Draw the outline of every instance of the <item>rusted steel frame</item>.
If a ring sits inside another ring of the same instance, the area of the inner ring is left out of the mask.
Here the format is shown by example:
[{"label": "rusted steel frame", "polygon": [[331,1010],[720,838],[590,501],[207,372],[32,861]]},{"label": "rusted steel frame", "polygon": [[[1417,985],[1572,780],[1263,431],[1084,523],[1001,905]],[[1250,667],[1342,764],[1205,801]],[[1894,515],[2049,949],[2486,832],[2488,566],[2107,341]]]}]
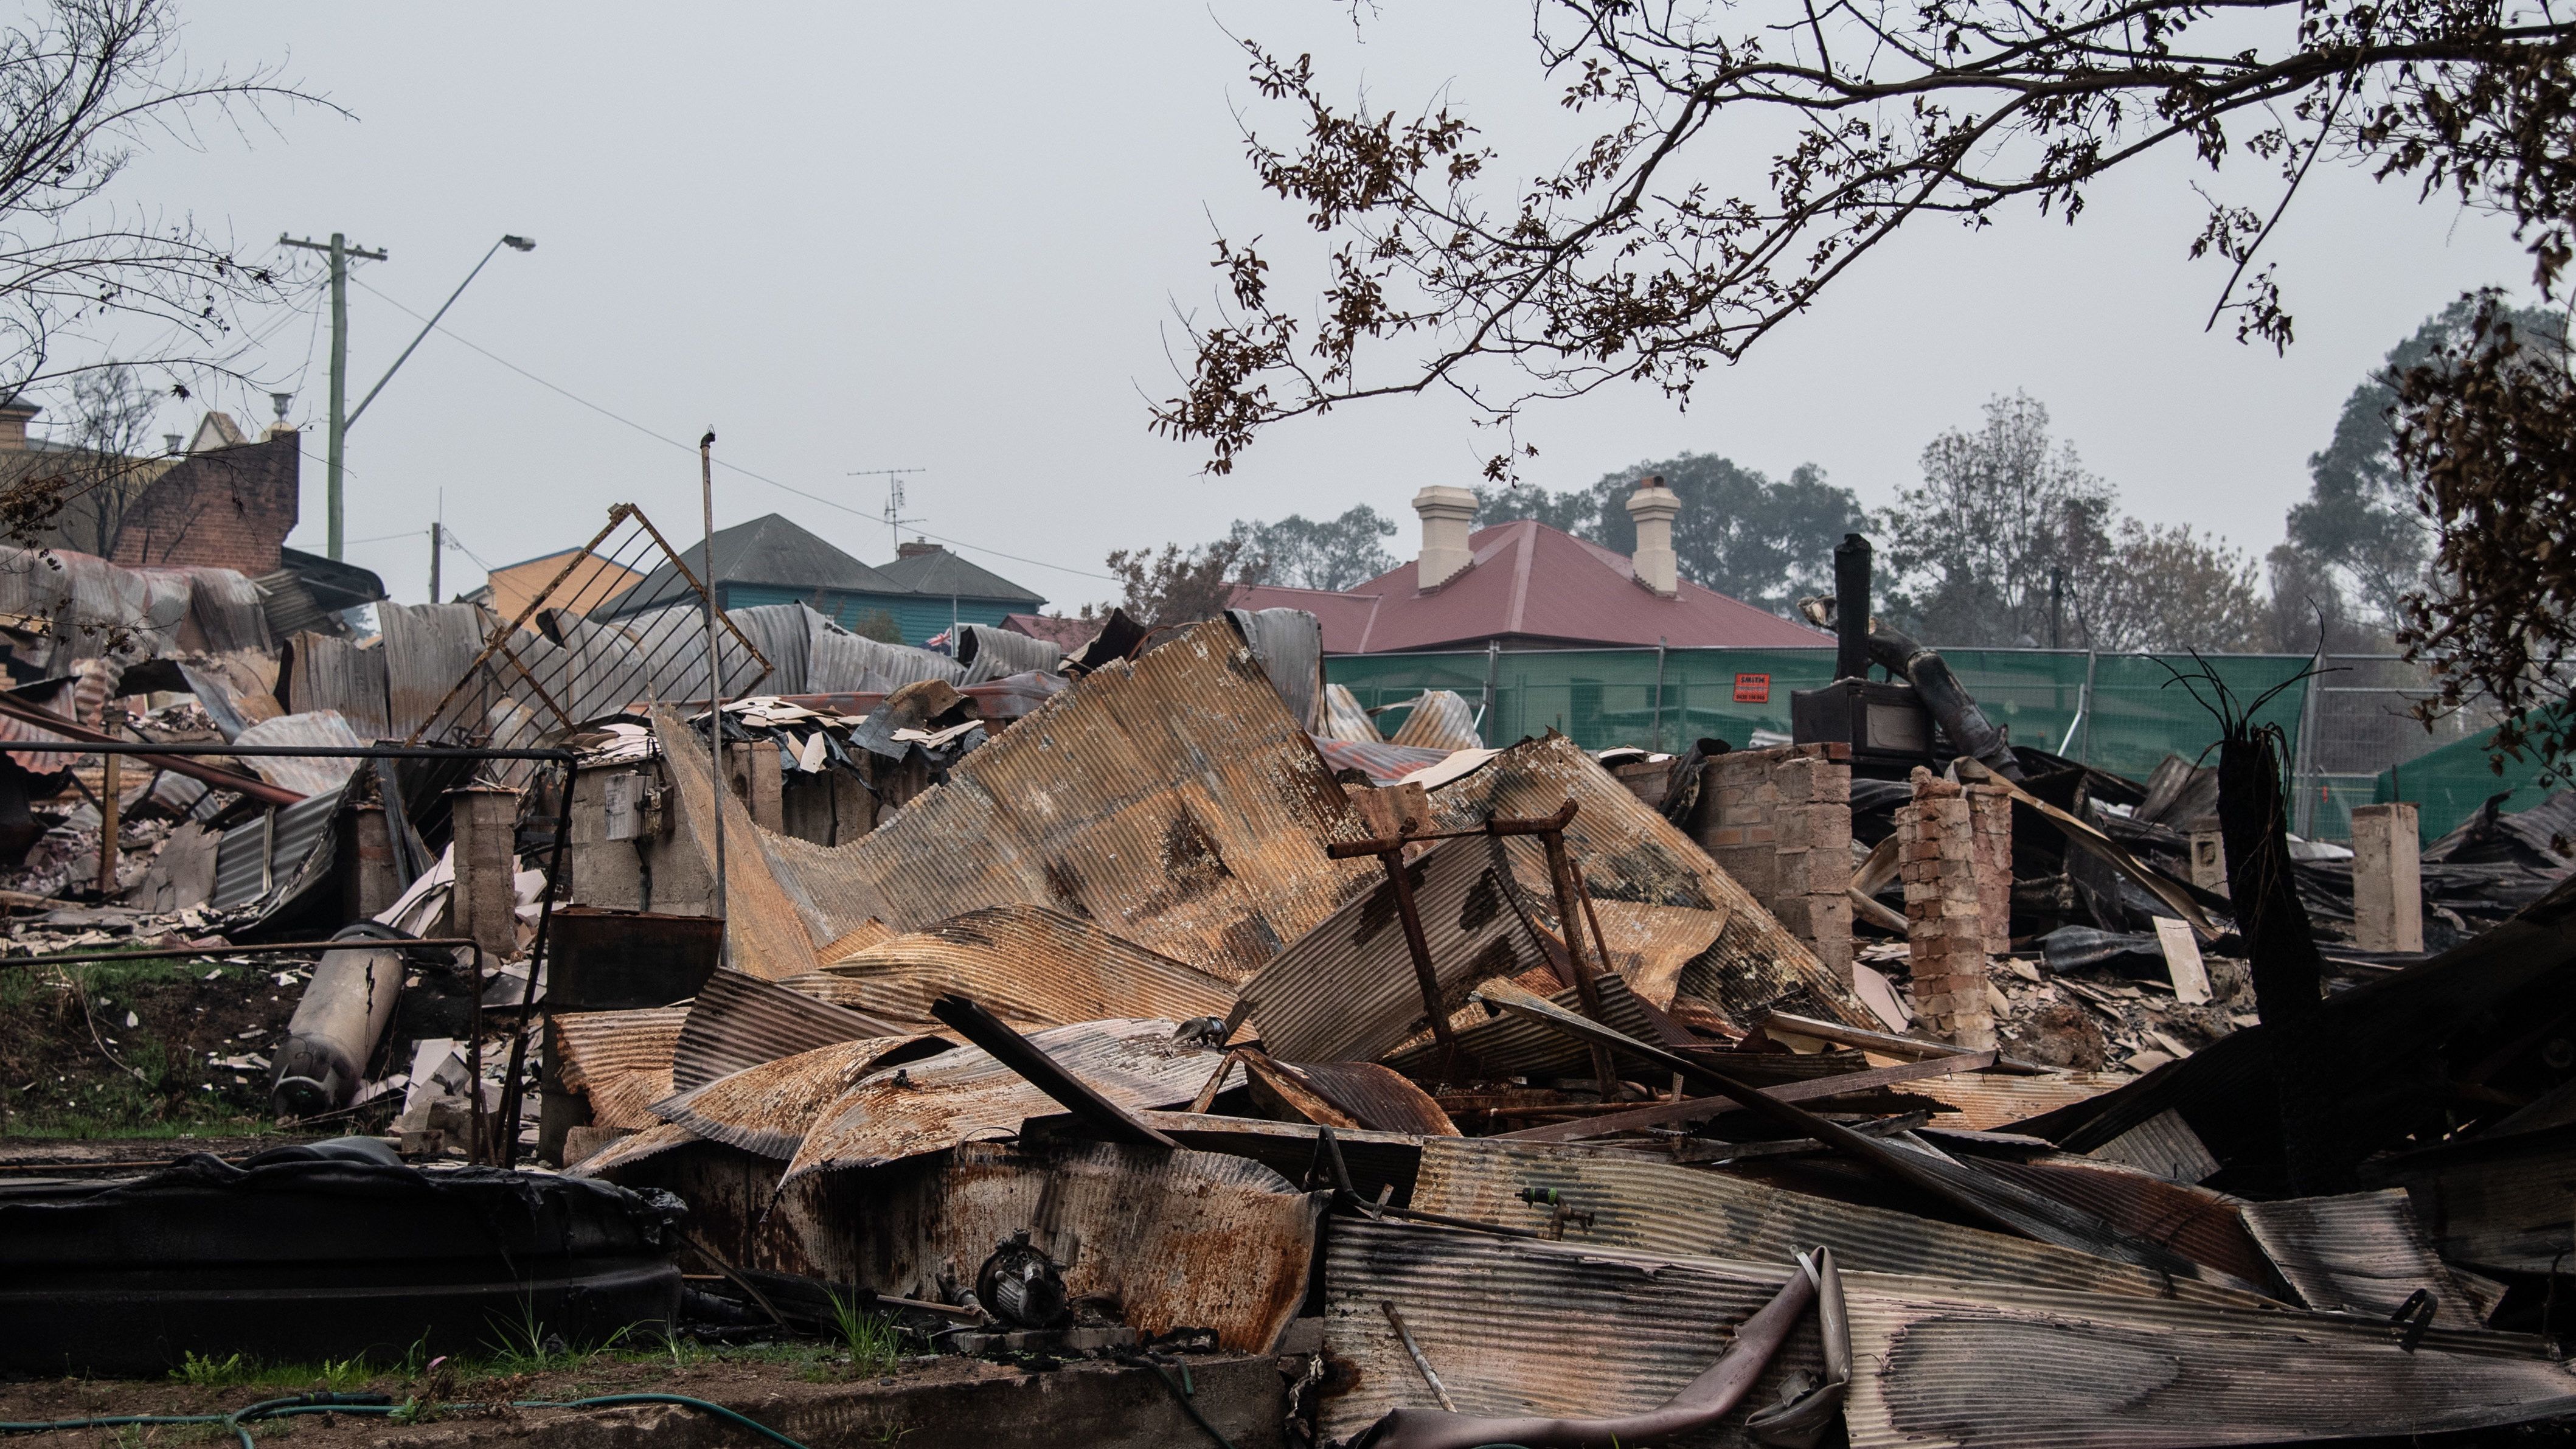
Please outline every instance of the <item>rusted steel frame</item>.
[{"label": "rusted steel frame", "polygon": [[[1597,1021],[1605,1019],[1596,972],[1609,970],[1608,958],[1595,932],[1595,960],[1592,968],[1584,966],[1582,944],[1583,922],[1578,913],[1581,890],[1560,826],[1538,832],[1545,851],[1560,924],[1574,978],[1573,982],[1585,1014]],[[1616,1094],[1618,1077],[1607,1049],[1596,1043],[1587,1043],[1595,1078],[1605,1099]],[[1569,800],[1561,814],[1570,820],[1576,802]]]},{"label": "rusted steel frame", "polygon": [[1403,846],[1400,841],[1393,849],[1380,852],[1390,882],[1431,1031],[1442,1050],[1442,1074],[1445,1078],[1455,1067],[1458,1050],[1456,1039],[1441,1000],[1435,967],[1403,859]]},{"label": "rusted steel frame", "polygon": [[597,534],[569,557],[558,574],[533,596],[517,617],[496,630],[436,706],[426,714],[404,743],[417,744],[423,730],[443,716],[446,709],[498,648],[534,615],[585,560],[594,556],[594,550],[628,516],[643,517],[635,505],[622,503],[610,507],[608,520]]},{"label": "rusted steel frame", "polygon": [[121,797],[120,756],[111,752],[103,757],[100,798],[101,830],[97,888],[101,902],[106,901],[116,893]]},{"label": "rusted steel frame", "polygon": [[500,645],[502,654],[567,730],[574,728],[576,723],[536,678],[531,670],[506,642]]},{"label": "rusted steel frame", "polygon": [[[1496,1134],[1496,1140],[1547,1142],[1574,1141],[1644,1128],[1695,1122],[1745,1108],[1732,1098],[1717,1096],[1655,1103],[1616,1113]],[[1786,1102],[1828,1099],[1905,1083],[1983,1069],[1994,1062],[1994,1052],[1979,1052],[1796,1082],[1760,1089],[1774,1100]]]},{"label": "rusted steel frame", "polygon": [[1867,1030],[1766,1008],[1753,1025],[1765,1029],[1776,1022],[1786,1034],[1815,1038],[1839,1045],[1888,1055],[1924,1059],[1970,1056],[1992,1056],[1995,1070],[2021,1075],[2044,1074],[2048,1069],[1994,1053]]},{"label": "rusted steel frame", "polygon": [[[631,510],[633,516],[644,528],[672,561],[684,580],[706,597],[712,599],[712,581],[702,584],[688,568],[683,555],[672,547],[644,512],[632,505],[620,505]],[[727,630],[761,667],[761,674],[754,677],[754,684],[773,670],[774,666],[730,619],[728,611],[717,609],[717,616]]]},{"label": "rusted steel frame", "polygon": [[[1574,816],[1578,802],[1570,801],[1552,816],[1523,819],[1496,819],[1472,828],[1452,831],[1408,833],[1400,838],[1406,843],[1423,843],[1477,836],[1515,836],[1538,835],[1550,830],[1561,830]],[[1328,846],[1328,857],[1336,859],[1348,859],[1382,853],[1386,843],[1377,841],[1335,843]]]},{"label": "rusted steel frame", "polygon": [[1479,1449],[1479,1445],[1516,1444],[1538,1449],[1606,1449],[1615,1444],[1663,1443],[1691,1436],[1714,1425],[1746,1397],[1816,1299],[1817,1283],[1803,1269],[1793,1272],[1776,1296],[1738,1327],[1729,1350],[1718,1361],[1660,1407],[1620,1418],[1596,1420],[1487,1417],[1401,1407],[1384,1416],[1364,1438],[1375,1449]]},{"label": "rusted steel frame", "polygon": [[[122,744],[110,736],[0,695],[0,713],[63,735],[64,741],[7,741],[4,748],[10,752],[107,753],[98,747]],[[306,797],[246,773],[239,773],[203,763],[176,749],[127,749],[114,752],[164,754],[173,757],[166,767],[219,788],[230,789],[268,804],[283,806],[299,803]],[[193,754],[227,754],[230,750],[193,750]],[[56,748],[66,742],[88,746],[77,750]]]},{"label": "rusted steel frame", "polygon": [[[532,1017],[535,995],[548,955],[554,902],[558,893],[569,889],[564,870],[571,822],[574,768],[568,759],[558,785],[559,807],[545,891],[540,900],[540,916],[529,959],[529,973],[520,1008],[518,1027],[514,1034],[502,1105],[506,1140],[498,1154],[502,1166],[515,1166],[523,1075],[528,1038],[527,1024]],[[480,1103],[479,1075],[474,1099]]]}]

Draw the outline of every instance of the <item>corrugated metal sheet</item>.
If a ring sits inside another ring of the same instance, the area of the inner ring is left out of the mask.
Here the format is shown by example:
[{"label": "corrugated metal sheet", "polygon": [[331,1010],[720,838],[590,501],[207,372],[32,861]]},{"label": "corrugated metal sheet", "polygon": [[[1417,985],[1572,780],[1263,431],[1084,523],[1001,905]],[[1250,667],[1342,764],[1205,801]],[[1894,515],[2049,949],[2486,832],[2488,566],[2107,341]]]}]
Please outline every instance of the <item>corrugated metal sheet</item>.
[{"label": "corrugated metal sheet", "polygon": [[828,626],[828,621],[801,602],[726,609],[727,620],[747,637],[772,666],[758,686],[764,694],[801,694],[808,691],[808,663],[811,637],[818,627]]},{"label": "corrugated metal sheet", "polygon": [[1149,1336],[1183,1328],[1213,1328],[1223,1350],[1258,1353],[1272,1348],[1305,1299],[1322,1199],[1301,1194],[1271,1169],[1237,1156],[1089,1143],[1007,1145],[967,1141],[940,1163],[870,1196],[870,1210],[848,1224],[856,1242],[852,1276],[895,1295],[939,1299],[943,1284],[970,1286],[997,1243],[1020,1232],[1061,1264],[1071,1295],[1115,1302],[1117,1320]]},{"label": "corrugated metal sheet", "polygon": [[[62,550],[39,553],[15,547],[0,547],[0,613],[48,620],[47,637],[16,651],[25,662],[63,670],[74,660],[114,655],[127,659],[171,656],[186,648],[198,574],[222,571],[175,568],[123,568],[91,555]],[[205,607],[217,615],[217,629],[229,640],[245,633],[236,590],[220,584]],[[260,621],[254,645],[266,643],[265,620]]]},{"label": "corrugated metal sheet", "polygon": [[1940,1100],[1948,1109],[1935,1117],[1933,1125],[1985,1131],[1998,1130],[2120,1087],[2132,1078],[2105,1073],[2066,1072],[2041,1075],[1965,1074],[1913,1084],[1908,1090]]},{"label": "corrugated metal sheet", "polygon": [[[1137,1113],[1139,1120],[1188,1147],[1249,1158],[1263,1163],[1292,1181],[1323,1185],[1329,1175],[1319,1154],[1320,1131],[1316,1124],[1174,1111],[1149,1110]],[[1423,1139],[1419,1135],[1356,1129],[1335,1129],[1336,1144],[1361,1196],[1375,1203],[1382,1187],[1391,1191],[1388,1201],[1396,1207],[1409,1206]]]},{"label": "corrugated metal sheet", "polygon": [[1474,712],[1461,695],[1451,690],[1427,690],[1419,697],[1390,743],[1399,746],[1419,746],[1454,750],[1482,748],[1484,743],[1476,728]]},{"label": "corrugated metal sheet", "polygon": [[1241,980],[1325,916],[1373,867],[1326,859],[1323,845],[1350,832],[1340,793],[1229,626],[1217,621],[1195,627],[1132,665],[1114,666],[1053,697],[958,764],[949,783],[922,794],[871,835],[838,850],[765,839],[772,868],[793,876],[835,936],[874,914],[899,930],[916,930],[976,907],[1032,903],[1087,916],[1117,935],[1226,979]]},{"label": "corrugated metal sheet", "polygon": [[729,964],[737,970],[773,982],[815,970],[813,943],[796,905],[772,870],[758,868],[761,857],[740,848],[745,841],[768,845],[741,800],[728,789],[719,797],[711,787],[708,751],[695,732],[680,723],[673,709],[654,709],[651,721],[661,752],[675,818],[672,847],[690,852],[708,880],[713,878],[712,814],[720,797],[728,850],[726,934]]},{"label": "corrugated metal sheet", "polygon": [[1062,666],[1062,649],[1051,641],[1011,632],[985,624],[961,623],[956,656],[965,667],[964,683],[982,683],[1025,672],[1058,673]]},{"label": "corrugated metal sheet", "polygon": [[1447,760],[1454,751],[1439,748],[1341,740],[1313,735],[1314,747],[1336,773],[1355,769],[1365,774],[1373,785],[1384,786]]},{"label": "corrugated metal sheet", "polygon": [[[367,744],[336,711],[324,710],[280,716],[249,725],[233,742],[240,745],[352,748]],[[364,761],[353,758],[252,757],[245,761],[269,782],[309,797],[336,796]]]},{"label": "corrugated metal sheet", "polygon": [[[1778,1293],[1794,1264],[1683,1259],[1606,1250],[1580,1242],[1548,1243],[1406,1224],[1337,1217],[1327,1222],[1324,1317],[1327,1348],[1352,1368],[1349,1391],[1322,1399],[1320,1429],[1326,1438],[1352,1437],[1395,1407],[1439,1407],[1383,1311],[1391,1301],[1461,1412],[1478,1415],[1600,1417],[1637,1412],[1663,1403],[1728,1351],[1735,1328]],[[1743,1420],[1778,1400],[1792,1373],[1822,1374],[1821,1342],[1812,1315],[1801,1323],[1742,1404],[1707,1435],[1680,1442],[1698,1445],[1749,1446]]]},{"label": "corrugated metal sheet", "polygon": [[1271,608],[1258,610],[1228,609],[1225,615],[1246,643],[1301,730],[1317,731],[1323,722],[1323,636],[1320,622],[1311,612],[1290,608]]},{"label": "corrugated metal sheet", "polygon": [[2364,1169],[2364,1179],[2407,1189],[2417,1215],[2447,1261],[2476,1268],[2540,1274],[2566,1271],[2571,1244],[2570,1207],[2576,1200],[2576,1126],[2460,1142],[2407,1154]]},{"label": "corrugated metal sheet", "polygon": [[[1242,988],[1266,1049],[1279,1058],[1299,1061],[1370,1060],[1392,1050],[1427,1026],[1416,970],[1396,905],[1394,885],[1373,858],[1380,879],[1290,946]],[[1467,836],[1438,842],[1404,866],[1438,979],[1444,1013],[1459,1009],[1476,986],[1495,976],[1515,976],[1547,963],[1542,947],[1515,905],[1498,841]]]},{"label": "corrugated metal sheet", "polygon": [[[835,1100],[807,1136],[786,1174],[790,1180],[814,1172],[877,1164],[941,1150],[984,1133],[1015,1133],[1027,1117],[1055,1114],[1061,1108],[1052,1098],[979,1049],[966,1046],[911,1065],[877,1073]],[[1036,1032],[1027,1039],[1100,1094],[1132,1111],[1187,1102],[1222,1057],[1208,1048],[1174,1039],[1175,1022],[1151,1020],[1105,1020]]]},{"label": "corrugated metal sheet", "polygon": [[2346,1311],[2387,1317],[2419,1289],[2432,1291],[2438,1299],[2435,1322],[2451,1328],[2476,1329],[2483,1319],[2474,1299],[2439,1257],[2403,1190],[2388,1190],[2242,1204],[2244,1225],[2306,1306],[2322,1311]]},{"label": "corrugated metal sheet", "polygon": [[296,635],[290,642],[293,664],[286,677],[288,710],[298,713],[333,711],[341,715],[360,738],[370,741],[395,737],[388,712],[386,656],[380,640],[370,644],[309,632]]},{"label": "corrugated metal sheet", "polygon": [[781,1160],[792,1159],[817,1117],[845,1093],[878,1069],[952,1049],[947,1039],[909,1033],[844,1041],[754,1065],[654,1104],[653,1116],[685,1127],[698,1136]]},{"label": "corrugated metal sheet", "polygon": [[560,1080],[574,1090],[586,1090],[591,1083],[623,1073],[669,1069],[689,1009],[684,1006],[630,1010],[558,1012],[547,1021],[558,1056]]},{"label": "corrugated metal sheet", "polygon": [[2215,1174],[2221,1166],[2178,1111],[2167,1110],[2110,1140],[2086,1155],[2106,1161],[2128,1165],[2172,1181],[2196,1184]]},{"label": "corrugated metal sheet", "polygon": [[1385,1066],[1365,1062],[1288,1063],[1264,1060],[1266,1066],[1290,1074],[1296,1082],[1364,1129],[1430,1136],[1459,1136],[1458,1128],[1427,1092]]},{"label": "corrugated metal sheet", "polygon": [[2523,1422],[2576,1412],[2576,1368],[2548,1360],[2538,1339],[2432,1329],[2410,1353],[2388,1324],[2280,1310],[2256,1315],[2193,1303],[1955,1282],[1933,1283],[1845,1271],[1844,1286],[1856,1365],[1844,1413],[1853,1449],[2169,1449],[2422,1434]]},{"label": "corrugated metal sheet", "polygon": [[671,1062],[688,1009],[684,1008],[555,1013],[547,1021],[557,1056],[556,1078],[564,1089],[581,1093],[589,1105],[591,1126],[641,1130],[660,1124],[650,1106],[672,1093]]},{"label": "corrugated metal sheet", "polygon": [[272,647],[271,633],[264,613],[261,593],[252,580],[233,570],[207,567],[185,568],[190,585],[188,624],[181,641],[183,646],[219,654],[242,650],[265,651]]},{"label": "corrugated metal sheet", "polygon": [[[498,622],[476,605],[459,603],[399,604],[386,601],[377,606],[387,680],[387,716],[391,731],[407,738],[432,722],[430,716],[464,677]],[[478,677],[448,706],[446,723],[481,720],[494,700],[488,677]]]},{"label": "corrugated metal sheet", "polygon": [[208,904],[217,909],[228,910],[251,905],[289,888],[301,876],[318,849],[326,841],[339,804],[338,791],[329,791],[288,807],[272,810],[224,833],[217,850],[215,884]]},{"label": "corrugated metal sheet", "polygon": [[2217,1285],[2164,1275],[2068,1249],[1884,1209],[1834,1202],[1606,1146],[1508,1143],[1490,1139],[1426,1139],[1414,1195],[1416,1208],[1507,1226],[1544,1229],[1548,1213],[1518,1199],[1523,1187],[1557,1187],[1574,1207],[1599,1214],[1587,1242],[1661,1252],[1766,1260],[1828,1245],[1848,1267],[1927,1276],[2153,1296],[2178,1294],[2196,1301],[2256,1306],[2269,1300]]},{"label": "corrugated metal sheet", "polygon": [[1149,1016],[1178,1020],[1227,1014],[1236,994],[1230,984],[1184,963],[1150,952],[1083,920],[1038,906],[1014,905],[967,912],[922,930],[871,945],[817,973],[788,983],[827,979],[835,984],[828,999],[894,1023],[930,1024],[930,1001],[948,991],[960,992],[1014,1025],[1043,1028],[1119,1016]]},{"label": "corrugated metal sheet", "polygon": [[[1616,957],[1633,954],[1639,959],[1635,975],[1620,961],[1633,989],[1657,1006],[1667,1006],[1677,990],[1709,1001],[1739,1020],[1761,1008],[1807,1001],[1811,1012],[1870,1029],[1877,1021],[1842,982],[1689,839],[1645,805],[1571,741],[1552,734],[1515,745],[1477,771],[1431,792],[1435,818],[1443,829],[1465,828],[1495,816],[1526,818],[1549,815],[1571,798],[1580,809],[1566,833]],[[1612,933],[1618,904],[1714,914],[1702,942],[1713,942],[1682,962],[1672,961],[1678,923],[1644,914],[1622,925],[1628,940]],[[1522,880],[1546,880],[1543,866],[1522,866],[1520,856],[1538,857],[1538,842],[1525,839],[1510,844]]]},{"label": "corrugated metal sheet", "polygon": [[1988,1173],[2016,1182],[2088,1212],[2137,1239],[2160,1244],[2195,1262],[2250,1284],[2268,1286],[2273,1282],[2272,1265],[2250,1236],[2236,1200],[2217,1193],[2174,1183],[2134,1169],[2064,1158],[2025,1163],[1998,1158],[1980,1158],[1976,1164]]},{"label": "corrugated metal sheet", "polygon": [[1357,743],[1383,743],[1383,737],[1349,688],[1339,684],[1327,683],[1323,695],[1322,718],[1314,732],[1320,736],[1336,740]]},{"label": "corrugated metal sheet", "polygon": [[709,978],[690,1007],[672,1059],[675,1089],[686,1092],[753,1065],[839,1042],[904,1034],[902,1028],[734,970],[720,969]]},{"label": "corrugated metal sheet", "polygon": [[661,1123],[616,1140],[577,1163],[567,1164],[567,1175],[615,1180],[615,1174],[642,1161],[699,1141],[695,1134],[676,1124]]}]

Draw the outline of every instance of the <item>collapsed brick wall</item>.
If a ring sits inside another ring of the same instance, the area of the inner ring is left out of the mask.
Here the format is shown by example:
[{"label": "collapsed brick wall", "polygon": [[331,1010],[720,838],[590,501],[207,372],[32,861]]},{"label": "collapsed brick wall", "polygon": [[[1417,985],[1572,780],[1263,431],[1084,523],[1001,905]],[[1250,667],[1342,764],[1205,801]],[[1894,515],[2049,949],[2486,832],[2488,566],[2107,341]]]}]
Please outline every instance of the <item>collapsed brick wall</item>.
[{"label": "collapsed brick wall", "polygon": [[[1912,774],[1913,799],[1895,811],[1906,909],[1913,1005],[1920,1027],[1963,1048],[1990,1049],[1996,1045],[1987,962],[1987,925],[1979,855],[1991,851],[1992,831],[1980,831],[1977,806],[1964,788],[1918,767]],[[2009,817],[2006,813],[2003,882],[2009,889]]]},{"label": "collapsed brick wall", "polygon": [[1729,752],[1707,764],[1691,832],[1704,850],[1830,969],[1848,981],[1853,958],[1851,905],[1847,893],[1852,871],[1848,745],[1806,744]]},{"label": "collapsed brick wall", "polygon": [[2011,952],[2010,927],[2012,876],[2011,796],[2002,786],[1983,784],[1964,787],[1972,819],[1973,842],[1972,863],[1977,878],[1984,951],[1990,956],[2003,956]]}]

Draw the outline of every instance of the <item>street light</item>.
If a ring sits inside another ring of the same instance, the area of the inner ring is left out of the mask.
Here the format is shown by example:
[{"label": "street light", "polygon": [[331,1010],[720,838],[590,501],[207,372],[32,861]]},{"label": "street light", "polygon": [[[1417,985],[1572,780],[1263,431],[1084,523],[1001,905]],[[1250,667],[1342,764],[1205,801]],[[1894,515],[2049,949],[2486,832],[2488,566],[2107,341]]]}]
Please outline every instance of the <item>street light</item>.
[{"label": "street light", "polygon": [[433,316],[378,382],[339,425],[343,433],[354,423],[412,353],[436,326],[438,322],[494,255],[504,246],[520,252],[534,251],[534,240],[514,235],[504,235],[493,246]]}]

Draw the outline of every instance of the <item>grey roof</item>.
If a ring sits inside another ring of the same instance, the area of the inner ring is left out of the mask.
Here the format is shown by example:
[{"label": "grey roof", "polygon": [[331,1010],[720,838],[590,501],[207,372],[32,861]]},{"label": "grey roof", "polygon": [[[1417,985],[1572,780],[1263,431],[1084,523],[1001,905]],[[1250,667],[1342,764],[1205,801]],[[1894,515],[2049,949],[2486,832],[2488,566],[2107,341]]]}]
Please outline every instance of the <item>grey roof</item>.
[{"label": "grey roof", "polygon": [[[863,563],[779,514],[770,514],[717,532],[712,536],[715,583],[783,587],[804,591],[823,590],[900,595],[914,591],[907,585]],[[687,601],[692,595],[676,569],[665,563],[600,613],[614,616]],[[690,571],[705,581],[707,545],[703,542],[682,552]]]},{"label": "grey roof", "polygon": [[883,575],[896,581],[900,590],[928,595],[1043,604],[1044,598],[942,547],[899,558],[879,569]]}]

